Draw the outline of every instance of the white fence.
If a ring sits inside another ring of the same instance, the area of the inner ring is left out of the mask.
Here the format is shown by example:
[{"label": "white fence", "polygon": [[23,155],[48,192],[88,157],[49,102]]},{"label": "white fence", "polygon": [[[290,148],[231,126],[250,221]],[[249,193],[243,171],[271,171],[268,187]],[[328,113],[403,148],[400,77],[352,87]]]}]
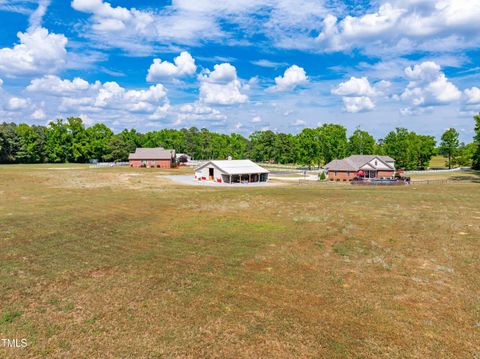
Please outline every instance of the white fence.
[{"label": "white fence", "polygon": [[408,174],[421,174],[438,173],[442,173],[455,172],[464,170],[468,170],[468,168],[451,168],[453,169],[448,169],[430,170],[424,170],[410,171],[406,171],[403,173]]},{"label": "white fence", "polygon": [[128,166],[129,164],[129,162],[100,162],[96,164],[90,166],[91,168],[100,167],[109,167],[124,166]]}]

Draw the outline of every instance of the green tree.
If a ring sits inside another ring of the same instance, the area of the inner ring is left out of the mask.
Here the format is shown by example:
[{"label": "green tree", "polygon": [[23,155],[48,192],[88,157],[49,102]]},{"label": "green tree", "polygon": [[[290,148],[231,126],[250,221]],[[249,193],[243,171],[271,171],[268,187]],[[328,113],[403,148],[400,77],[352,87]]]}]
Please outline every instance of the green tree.
[{"label": "green tree", "polygon": [[374,137],[370,135],[367,131],[362,131],[364,130],[356,129],[348,141],[347,152],[349,155],[362,154],[375,154],[375,147],[376,143]]},{"label": "green tree", "polygon": [[251,142],[251,155],[253,160],[260,162],[270,162],[275,160],[275,148],[276,134],[270,130],[265,131],[257,131],[252,133],[249,138]]},{"label": "green tree", "polygon": [[249,146],[249,142],[246,138],[239,134],[232,133],[230,136],[229,145],[229,155],[234,159],[244,159],[249,157],[249,152],[248,148]]},{"label": "green tree", "polygon": [[68,125],[64,123],[62,119],[58,119],[55,121],[50,122],[47,128],[46,135],[47,133],[47,158],[48,162],[58,163],[67,162],[73,157],[71,153],[73,138],[72,134],[69,130]]},{"label": "green tree", "polygon": [[17,132],[17,128],[16,124],[12,123],[2,123],[0,126],[0,163],[10,163],[16,161],[16,155],[18,150],[19,144],[19,140]]},{"label": "green tree", "polygon": [[310,168],[315,165],[320,165],[322,161],[322,148],[321,148],[317,129],[305,128],[296,136],[297,142],[297,159],[300,164],[306,165]]},{"label": "green tree", "polygon": [[112,136],[108,144],[107,149],[107,153],[103,157],[104,161],[109,161],[118,162],[127,161],[130,153],[134,152],[137,147],[134,142],[130,141],[127,142],[121,135],[115,135],[117,136]]},{"label": "green tree", "polygon": [[475,124],[476,122],[475,129],[475,134],[473,143],[474,145],[472,160],[472,168],[478,170],[480,170],[480,114],[479,114],[475,116],[474,115]]},{"label": "green tree", "polygon": [[340,159],[345,157],[347,152],[347,146],[348,144],[346,134],[346,128],[340,125],[334,124],[323,124],[321,127],[317,128],[318,134],[318,140],[320,141],[321,155],[322,159],[324,163],[328,163],[334,159]]},{"label": "green tree", "polygon": [[295,163],[297,159],[297,148],[296,137],[290,134],[278,133],[276,136],[274,144],[274,162],[282,164],[288,164]]},{"label": "green tree", "polygon": [[88,158],[93,159],[102,160],[107,153],[108,153],[110,141],[113,135],[113,133],[106,125],[102,124],[96,124],[86,129],[86,134],[88,141]]},{"label": "green tree", "polygon": [[200,153],[200,143],[199,132],[197,128],[196,127],[192,127],[188,129],[181,129],[182,134],[183,133],[185,141],[185,147],[184,152],[188,154],[193,158],[195,159],[199,159]]},{"label": "green tree", "polygon": [[462,143],[461,143],[458,149],[457,154],[452,160],[453,165],[455,166],[468,167],[472,166],[472,160],[474,156],[475,150],[475,143],[466,144]]},{"label": "green tree", "polygon": [[72,118],[67,118],[67,122],[66,126],[71,135],[71,147],[69,151],[68,162],[84,162],[88,159],[89,151],[89,139],[82,120],[81,118],[71,117]]},{"label": "green tree", "polygon": [[382,146],[385,154],[395,159],[397,168],[410,169],[414,169],[416,166],[416,164],[412,157],[411,138],[409,137],[409,133],[407,129],[403,128],[396,128],[397,130],[389,132],[383,140]]},{"label": "green tree", "polygon": [[44,162],[46,159],[46,130],[44,126],[30,126],[26,124],[20,124],[17,128],[19,143],[18,151],[16,157],[17,161],[21,163],[33,163]]},{"label": "green tree", "polygon": [[459,134],[454,128],[450,128],[442,134],[441,141],[439,149],[439,153],[448,158],[447,163],[449,168],[453,167],[452,166],[452,159],[457,153],[459,146]]},{"label": "green tree", "polygon": [[427,169],[432,158],[436,152],[435,148],[436,144],[435,137],[431,136],[418,135],[414,134],[414,139],[411,139],[416,142],[415,150],[416,149],[415,155],[416,159],[416,169]]}]

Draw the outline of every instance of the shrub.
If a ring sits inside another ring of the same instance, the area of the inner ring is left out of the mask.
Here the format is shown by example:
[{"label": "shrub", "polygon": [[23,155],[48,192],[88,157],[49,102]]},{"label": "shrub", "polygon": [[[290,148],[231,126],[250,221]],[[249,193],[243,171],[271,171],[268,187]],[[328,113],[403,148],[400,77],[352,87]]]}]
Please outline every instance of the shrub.
[{"label": "shrub", "polygon": [[181,164],[187,163],[188,161],[188,159],[186,155],[182,155],[178,158],[178,162]]}]

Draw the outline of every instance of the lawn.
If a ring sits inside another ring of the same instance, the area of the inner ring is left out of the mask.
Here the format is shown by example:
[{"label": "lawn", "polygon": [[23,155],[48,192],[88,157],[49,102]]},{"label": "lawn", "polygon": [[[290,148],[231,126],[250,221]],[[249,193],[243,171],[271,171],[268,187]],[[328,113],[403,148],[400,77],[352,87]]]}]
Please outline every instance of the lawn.
[{"label": "lawn", "polygon": [[472,173],[456,183],[373,188],[319,183],[255,188],[193,187],[172,183],[164,175],[191,173],[191,169],[165,170],[119,168],[90,168],[85,165],[0,166],[0,338],[27,338],[28,346],[22,349],[0,347],[0,357],[15,358],[387,358],[474,358],[480,354],[480,186],[478,173]]}]

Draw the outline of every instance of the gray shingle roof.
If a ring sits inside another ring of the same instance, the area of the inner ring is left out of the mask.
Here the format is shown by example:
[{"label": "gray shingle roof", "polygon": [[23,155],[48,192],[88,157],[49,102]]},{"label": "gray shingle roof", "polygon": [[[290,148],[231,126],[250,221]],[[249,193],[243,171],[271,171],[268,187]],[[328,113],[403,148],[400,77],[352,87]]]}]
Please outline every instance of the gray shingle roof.
[{"label": "gray shingle roof", "polygon": [[352,155],[352,156],[339,160],[337,159],[332,161],[325,165],[325,168],[331,171],[358,171],[361,167],[375,158],[378,158],[394,170],[394,161],[391,157],[387,156],[367,155]]},{"label": "gray shingle roof", "polygon": [[175,157],[175,150],[169,150],[159,147],[157,148],[137,148],[134,153],[129,154],[129,160],[153,160],[158,159],[169,160]]}]

